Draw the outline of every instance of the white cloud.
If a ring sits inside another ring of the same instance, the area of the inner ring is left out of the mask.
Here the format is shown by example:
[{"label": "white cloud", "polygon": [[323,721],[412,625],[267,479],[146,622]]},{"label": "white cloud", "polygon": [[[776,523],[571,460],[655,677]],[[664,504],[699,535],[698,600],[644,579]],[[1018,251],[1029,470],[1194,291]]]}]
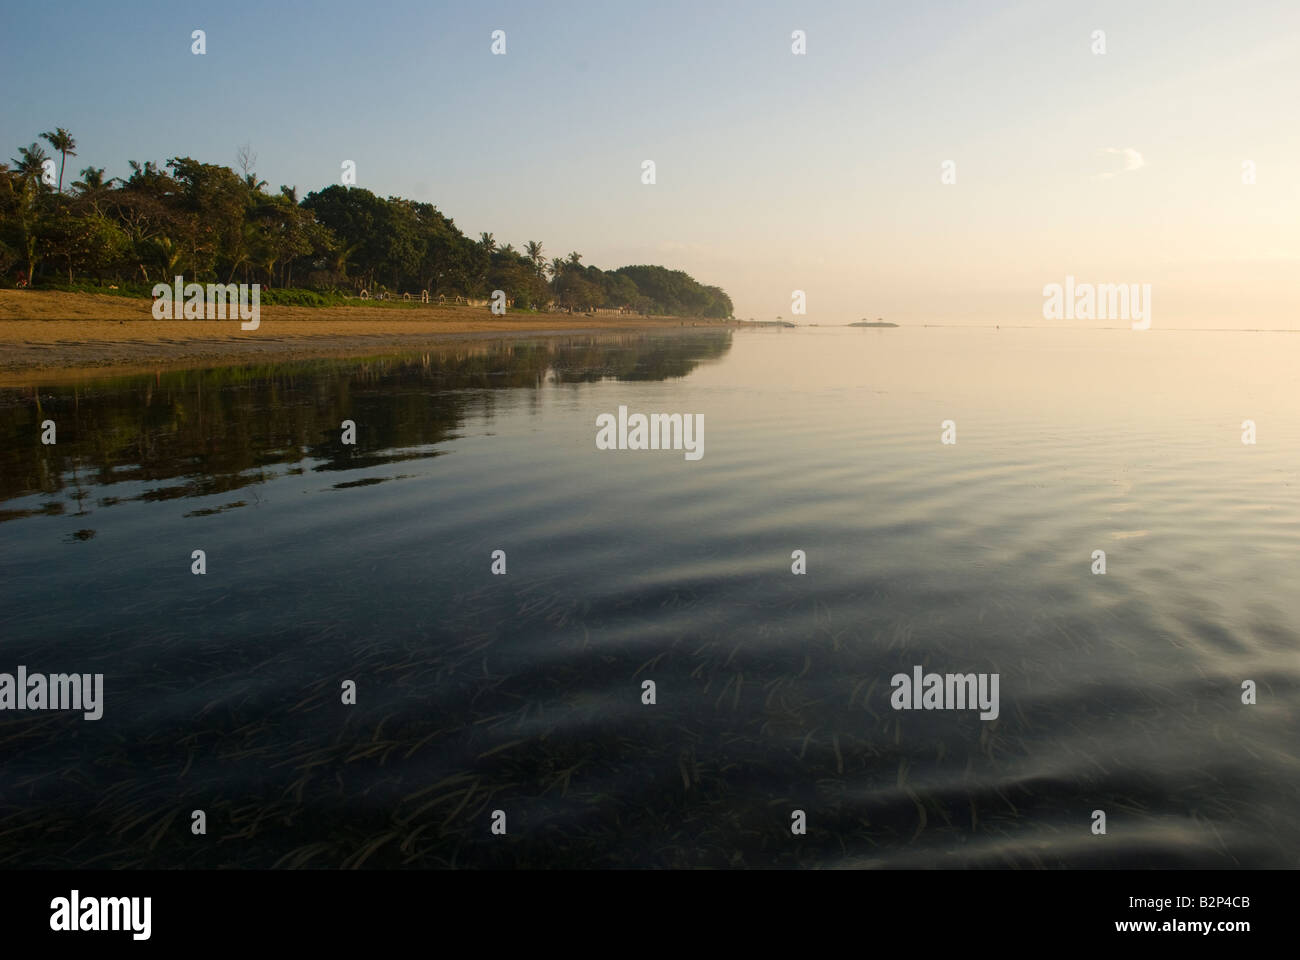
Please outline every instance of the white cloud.
[{"label": "white cloud", "polygon": [[1123,148],[1109,147],[1100,152],[1107,154],[1113,154],[1123,156],[1123,170],[1105,172],[1094,175],[1094,179],[1107,179],[1115,176],[1122,172],[1134,171],[1145,167],[1145,160],[1140,152],[1132,148],[1127,147]]}]

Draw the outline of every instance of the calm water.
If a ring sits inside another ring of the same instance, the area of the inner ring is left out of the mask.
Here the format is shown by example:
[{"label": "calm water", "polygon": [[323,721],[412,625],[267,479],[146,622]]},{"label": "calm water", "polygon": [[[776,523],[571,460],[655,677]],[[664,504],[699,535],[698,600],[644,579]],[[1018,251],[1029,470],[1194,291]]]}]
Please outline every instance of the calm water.
[{"label": "calm water", "polygon": [[[1299,866],[1300,624],[1300,335],[1258,333],[830,328],[571,340],[560,344],[470,345],[428,356],[175,373],[0,391],[0,671],[104,673],[105,715],[0,712],[0,866]],[[937,672],[998,673],[1001,713],[891,710],[889,678],[918,664]],[[704,456],[595,449],[595,417],[618,409],[704,415]],[[192,810],[207,812],[208,836],[190,835]],[[39,443],[43,419],[57,421],[57,446]],[[343,419],[357,422],[356,447],[338,442]],[[808,835],[791,835],[792,810],[806,811]],[[207,575],[191,575],[192,550],[206,551]],[[506,551],[507,575],[491,575],[491,552]],[[505,810],[508,834],[490,834],[492,811]],[[807,575],[790,573],[795,549],[807,551]],[[1241,443],[1243,419],[1256,421],[1258,444]],[[1106,811],[1107,835],[1092,835],[1092,811]],[[1106,551],[1107,574],[1092,575],[1092,551]],[[941,444],[941,421],[955,421],[957,443]],[[1242,705],[1242,681],[1257,684],[1257,704]],[[656,681],[657,704],[641,704],[644,680]],[[356,682],[356,705],[341,703],[343,681]]]}]

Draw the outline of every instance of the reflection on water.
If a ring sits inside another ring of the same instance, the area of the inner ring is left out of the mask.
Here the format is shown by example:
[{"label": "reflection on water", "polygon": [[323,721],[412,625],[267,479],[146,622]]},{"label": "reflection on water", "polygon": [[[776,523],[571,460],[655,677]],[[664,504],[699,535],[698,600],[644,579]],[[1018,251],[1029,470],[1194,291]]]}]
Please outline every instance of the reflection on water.
[{"label": "reflection on water", "polygon": [[[0,712],[0,866],[1300,865],[1300,834],[1288,815],[1299,798],[1295,560],[1299,529],[1292,337],[1271,334],[818,329],[467,346],[423,356],[177,372],[0,392],[1,671],[103,672],[104,719],[54,712]],[[624,404],[638,411],[701,413],[709,426],[707,455],[595,449],[595,417]],[[925,670],[1000,674],[1001,715],[890,709],[890,676]],[[207,811],[207,840],[190,837],[193,809]],[[1257,446],[1239,442],[1244,418],[1260,425]],[[791,575],[791,551],[807,551],[808,575]],[[506,811],[508,835],[490,835],[491,811]],[[1092,811],[1107,812],[1107,837],[1091,835]],[[808,835],[791,836],[794,809],[807,812]],[[1259,703],[1241,705],[1244,679],[1257,683]],[[940,422],[952,419],[958,443],[940,444]],[[490,573],[493,551],[508,555],[506,576]],[[207,574],[191,575],[192,551],[205,551]],[[57,423],[57,444],[39,442],[45,419]],[[1108,554],[1105,576],[1090,572],[1096,549]],[[343,421],[356,423],[356,445],[340,443]],[[657,704],[642,704],[643,681],[656,682]],[[356,682],[356,705],[341,703],[344,681]]]},{"label": "reflection on water", "polygon": [[[119,378],[89,385],[0,391],[0,431],[4,459],[0,473],[0,499],[11,501],[38,490],[47,496],[38,506],[0,511],[0,520],[70,511],[80,516],[124,500],[107,492],[137,482],[148,488],[125,499],[166,500],[228,493],[278,476],[278,469],[351,470],[439,455],[436,445],[452,439],[465,416],[491,414],[497,390],[538,387],[546,376],[559,383],[585,383],[609,377],[625,380],[663,380],[684,376],[702,360],[722,354],[728,344],[726,335],[661,342],[649,350],[627,337],[548,344],[477,344],[437,354],[350,362],[326,361],[171,372]],[[352,445],[341,444],[340,422],[347,417],[365,425]],[[56,445],[42,445],[40,424],[48,418],[56,422]],[[105,488],[93,504],[88,502],[90,486]],[[341,487],[380,481],[372,478]]]}]

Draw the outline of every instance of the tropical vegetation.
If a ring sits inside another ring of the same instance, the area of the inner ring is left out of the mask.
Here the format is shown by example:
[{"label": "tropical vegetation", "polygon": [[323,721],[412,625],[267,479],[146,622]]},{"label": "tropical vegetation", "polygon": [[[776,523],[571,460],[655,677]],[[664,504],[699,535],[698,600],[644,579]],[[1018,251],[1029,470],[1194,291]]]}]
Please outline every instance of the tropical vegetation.
[{"label": "tropical vegetation", "polygon": [[579,252],[548,259],[541,241],[501,245],[490,232],[472,240],[433,204],[396,197],[382,197],[356,186],[331,185],[299,197],[297,187],[283,186],[273,193],[253,170],[256,158],[245,146],[237,154],[238,169],[179,156],[164,163],[129,161],[130,176],[106,179],[104,168],[82,167],[80,178],[65,184],[64,168],[78,145],[66,128],[41,134],[52,154],[37,140],[0,165],[0,284],[146,292],[155,282],[170,282],[177,274],[196,282],[257,283],[272,294],[265,302],[333,303],[347,297],[430,293],[430,299],[483,299],[502,289],[515,309],[560,308],[579,311],[610,308],[643,314],[711,318],[731,317],[733,303],[720,287],[702,285],[683,271],[645,264],[606,271],[583,262]]}]

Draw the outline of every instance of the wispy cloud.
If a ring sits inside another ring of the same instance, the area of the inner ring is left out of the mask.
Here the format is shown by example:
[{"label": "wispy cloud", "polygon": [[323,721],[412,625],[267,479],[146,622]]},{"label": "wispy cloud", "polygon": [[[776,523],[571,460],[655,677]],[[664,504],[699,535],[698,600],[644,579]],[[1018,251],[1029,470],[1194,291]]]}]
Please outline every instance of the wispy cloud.
[{"label": "wispy cloud", "polygon": [[1140,152],[1132,148],[1126,147],[1122,148],[1108,147],[1101,151],[1104,154],[1120,155],[1123,159],[1123,169],[1115,170],[1095,174],[1093,179],[1107,179],[1119,175],[1120,173],[1138,170],[1145,166],[1145,160]]}]

